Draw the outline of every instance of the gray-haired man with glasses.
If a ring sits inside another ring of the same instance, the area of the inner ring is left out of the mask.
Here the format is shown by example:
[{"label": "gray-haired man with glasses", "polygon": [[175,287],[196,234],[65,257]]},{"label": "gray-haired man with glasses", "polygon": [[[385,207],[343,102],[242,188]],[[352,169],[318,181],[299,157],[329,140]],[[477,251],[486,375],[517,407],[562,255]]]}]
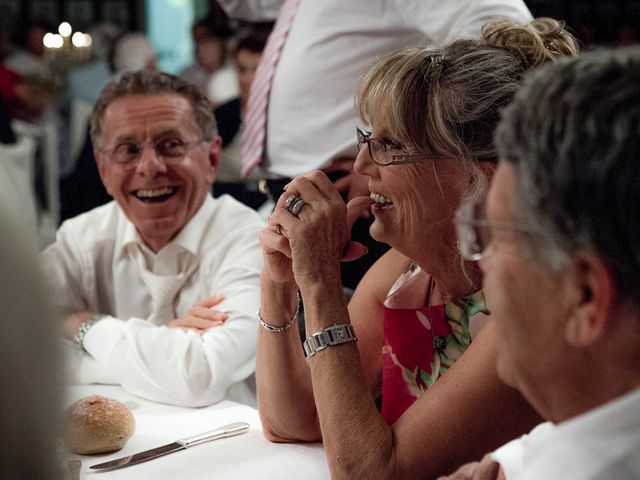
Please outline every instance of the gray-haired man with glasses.
[{"label": "gray-haired man with glasses", "polygon": [[134,394],[156,401],[185,406],[203,406],[228,398],[251,404],[256,401],[253,378],[259,292],[259,273],[263,264],[257,236],[264,224],[255,212],[227,196],[215,199],[209,194],[221,157],[221,142],[208,100],[195,87],[171,75],[146,71],[127,73],[104,88],[92,114],[91,134],[99,173],[106,189],[115,201],[67,221],[59,229],[56,242],[40,255],[54,292],[53,299],[63,319],[62,332],[67,341],[72,380],[77,383],[116,383]]},{"label": "gray-haired man with glasses", "polygon": [[461,253],[469,260],[479,260],[484,274],[483,287],[491,317],[501,332],[501,343],[496,353],[498,374],[505,382],[519,390],[547,421],[522,438],[508,443],[478,463],[463,466],[451,479],[625,479],[640,478],[640,167],[640,49],[636,48],[594,52],[545,67],[528,79],[502,117],[496,140],[501,159],[488,195],[486,208],[468,206],[457,217]]}]

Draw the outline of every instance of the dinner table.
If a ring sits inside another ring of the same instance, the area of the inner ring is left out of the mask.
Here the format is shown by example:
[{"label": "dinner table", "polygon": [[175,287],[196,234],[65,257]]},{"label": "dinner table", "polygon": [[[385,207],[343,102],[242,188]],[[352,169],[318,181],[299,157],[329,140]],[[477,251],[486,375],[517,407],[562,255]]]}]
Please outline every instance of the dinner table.
[{"label": "dinner table", "polygon": [[[105,480],[134,479],[171,480],[182,479],[193,480],[294,479],[322,480],[330,478],[326,456],[321,443],[271,443],[264,437],[258,412],[255,408],[226,400],[207,407],[197,408],[187,408],[151,402],[128,393],[118,385],[73,385],[66,389],[65,403],[69,405],[81,398],[91,395],[99,395],[118,400],[131,408],[136,424],[135,432],[122,449],[108,454],[88,455],[77,455],[61,447],[63,465],[70,460],[82,461],[80,472],[80,479]],[[164,445],[180,439],[203,433],[234,422],[245,422],[250,426],[246,433],[201,444],[141,463],[116,470],[102,471],[90,470],[90,466]]]}]

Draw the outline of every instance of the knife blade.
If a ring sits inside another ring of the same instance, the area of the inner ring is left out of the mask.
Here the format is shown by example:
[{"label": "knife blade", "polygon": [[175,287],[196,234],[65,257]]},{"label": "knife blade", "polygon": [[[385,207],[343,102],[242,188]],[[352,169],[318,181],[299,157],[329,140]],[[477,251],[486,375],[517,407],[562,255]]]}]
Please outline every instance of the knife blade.
[{"label": "knife blade", "polygon": [[249,424],[242,422],[234,422],[211,431],[178,440],[172,443],[106,462],[90,466],[90,469],[102,471],[108,471],[123,468],[144,462],[181,450],[188,448],[207,442],[222,438],[226,438],[248,432]]}]

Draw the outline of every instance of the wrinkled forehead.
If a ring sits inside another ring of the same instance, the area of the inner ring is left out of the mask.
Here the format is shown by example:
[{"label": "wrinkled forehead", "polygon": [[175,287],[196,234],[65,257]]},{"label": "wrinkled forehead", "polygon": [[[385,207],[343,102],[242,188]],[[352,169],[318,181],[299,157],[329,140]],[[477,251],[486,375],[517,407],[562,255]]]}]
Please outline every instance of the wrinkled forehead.
[{"label": "wrinkled forehead", "polygon": [[154,137],[169,132],[186,136],[198,134],[198,128],[193,109],[188,99],[176,94],[165,94],[143,95],[124,95],[116,99],[106,108],[102,120],[102,136],[106,142],[113,138],[128,137],[138,138],[143,137]]}]

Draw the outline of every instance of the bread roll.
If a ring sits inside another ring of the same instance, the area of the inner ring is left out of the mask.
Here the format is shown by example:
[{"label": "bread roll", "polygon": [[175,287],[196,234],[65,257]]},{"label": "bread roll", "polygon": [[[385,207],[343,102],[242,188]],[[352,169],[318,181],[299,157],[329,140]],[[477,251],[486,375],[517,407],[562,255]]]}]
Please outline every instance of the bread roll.
[{"label": "bread roll", "polygon": [[113,452],[122,448],[135,431],[135,418],[127,406],[117,400],[97,395],[90,395],[79,400],[66,409],[65,416],[64,435],[66,444],[71,451],[77,454],[93,454]]}]

